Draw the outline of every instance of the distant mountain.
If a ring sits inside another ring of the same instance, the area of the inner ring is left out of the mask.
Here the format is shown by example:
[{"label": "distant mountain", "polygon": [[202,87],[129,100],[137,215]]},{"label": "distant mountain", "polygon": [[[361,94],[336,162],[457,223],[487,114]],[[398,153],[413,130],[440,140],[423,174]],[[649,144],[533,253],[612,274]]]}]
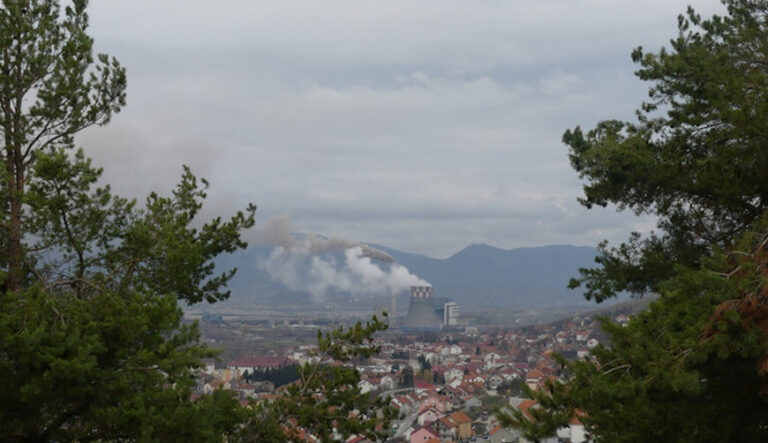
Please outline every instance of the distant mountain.
[{"label": "distant mountain", "polygon": [[[465,248],[451,257],[440,259],[404,252],[381,245],[370,245],[391,254],[398,263],[406,267],[413,273],[430,282],[435,287],[435,296],[451,298],[465,306],[482,308],[505,307],[521,307],[587,304],[578,292],[566,288],[569,279],[577,275],[580,267],[594,266],[595,249],[590,247],[578,247],[566,245],[521,248],[506,250],[483,244],[475,244]],[[239,305],[272,303],[279,304],[310,303],[311,297],[306,293],[291,291],[281,284],[272,280],[268,274],[256,266],[268,258],[271,252],[269,248],[253,247],[219,259],[220,269],[236,267],[240,270],[230,286],[233,293],[232,302]],[[344,294],[338,294],[335,300],[340,303],[344,298]]]},{"label": "distant mountain", "polygon": [[515,306],[580,304],[584,301],[578,292],[567,289],[569,279],[578,275],[578,268],[594,266],[595,248],[564,245],[522,248],[506,250],[483,244],[469,246],[447,259],[436,259],[419,255],[406,253],[382,246],[374,246],[391,254],[398,262],[434,285],[436,294],[463,302],[476,303],[484,307],[499,306]]}]

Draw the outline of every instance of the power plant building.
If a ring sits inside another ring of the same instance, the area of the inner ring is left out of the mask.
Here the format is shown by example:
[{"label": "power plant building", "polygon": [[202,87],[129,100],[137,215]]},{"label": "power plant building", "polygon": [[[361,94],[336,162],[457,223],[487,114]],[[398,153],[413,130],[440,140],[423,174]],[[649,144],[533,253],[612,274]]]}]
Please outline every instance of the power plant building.
[{"label": "power plant building", "polygon": [[440,330],[443,319],[439,316],[434,307],[433,298],[433,287],[429,286],[415,286],[411,288],[411,299],[408,313],[403,325],[403,330],[414,331],[435,331]]},{"label": "power plant building", "polygon": [[451,301],[444,304],[443,311],[443,326],[448,327],[457,326],[459,317],[459,305],[455,302]]}]

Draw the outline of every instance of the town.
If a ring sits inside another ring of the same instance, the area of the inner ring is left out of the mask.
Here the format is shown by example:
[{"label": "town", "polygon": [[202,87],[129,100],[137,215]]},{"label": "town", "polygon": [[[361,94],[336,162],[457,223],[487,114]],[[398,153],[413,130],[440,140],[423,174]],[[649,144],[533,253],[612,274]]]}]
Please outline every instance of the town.
[{"label": "town", "polygon": [[[564,375],[553,355],[558,354],[567,359],[583,359],[591,357],[589,352],[605,340],[595,317],[578,315],[555,322],[514,328],[483,329],[476,326],[451,327],[440,331],[428,330],[396,329],[377,334],[375,343],[381,351],[367,359],[357,359],[343,364],[355,367],[359,375],[359,392],[390,398],[390,406],[397,411],[397,419],[391,425],[391,441],[421,442],[440,441],[526,442],[517,429],[502,427],[495,413],[498,409],[509,413],[515,409],[532,418],[529,412],[537,403],[526,397],[523,385],[538,391],[548,382],[559,382]],[[296,379],[296,366],[308,363],[340,364],[331,360],[317,362],[316,345],[301,344],[283,349],[275,349],[262,355],[243,355],[228,361],[208,361],[204,371],[199,377],[196,395],[207,395],[217,389],[233,390],[244,405],[254,402],[268,402],[280,397],[285,388]],[[569,426],[559,430],[549,442],[587,442],[586,433],[578,418],[574,416]],[[631,317],[626,314],[618,314],[610,319],[625,326]],[[364,441],[362,436],[351,436],[347,442]],[[303,434],[304,440],[315,441],[311,434]]]}]

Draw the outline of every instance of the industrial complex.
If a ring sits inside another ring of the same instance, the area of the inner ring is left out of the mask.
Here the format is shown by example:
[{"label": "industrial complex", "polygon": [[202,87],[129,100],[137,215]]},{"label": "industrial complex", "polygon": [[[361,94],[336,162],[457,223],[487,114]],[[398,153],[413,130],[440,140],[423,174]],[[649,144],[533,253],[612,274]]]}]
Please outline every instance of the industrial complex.
[{"label": "industrial complex", "polygon": [[434,291],[432,286],[413,286],[411,289],[411,298],[408,313],[400,329],[407,331],[412,331],[416,332],[425,331],[437,331],[445,327],[458,326],[459,308],[457,303],[448,299],[434,297]]}]

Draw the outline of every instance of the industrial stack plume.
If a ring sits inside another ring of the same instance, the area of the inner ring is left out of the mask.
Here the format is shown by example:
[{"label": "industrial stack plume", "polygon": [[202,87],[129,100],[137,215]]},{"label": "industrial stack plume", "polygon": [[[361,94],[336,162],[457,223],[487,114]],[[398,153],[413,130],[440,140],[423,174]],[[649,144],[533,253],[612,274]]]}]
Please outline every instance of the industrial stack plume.
[{"label": "industrial stack plume", "polygon": [[433,303],[433,286],[411,286],[411,298],[409,310],[403,326],[403,330],[414,331],[433,331],[440,330],[442,320],[435,311]]},{"label": "industrial stack plume", "polygon": [[[258,230],[254,244],[273,247],[269,257],[256,264],[259,268],[267,272],[272,279],[281,283],[292,291],[305,291],[311,294],[314,302],[323,302],[328,294],[347,294],[359,296],[395,296],[413,285],[428,285],[429,283],[413,274],[405,267],[396,263],[389,254],[365,244],[336,237],[328,238],[311,234],[295,235],[287,217],[280,216],[272,218],[263,228]],[[395,318],[396,306],[393,301],[391,319]]]}]

